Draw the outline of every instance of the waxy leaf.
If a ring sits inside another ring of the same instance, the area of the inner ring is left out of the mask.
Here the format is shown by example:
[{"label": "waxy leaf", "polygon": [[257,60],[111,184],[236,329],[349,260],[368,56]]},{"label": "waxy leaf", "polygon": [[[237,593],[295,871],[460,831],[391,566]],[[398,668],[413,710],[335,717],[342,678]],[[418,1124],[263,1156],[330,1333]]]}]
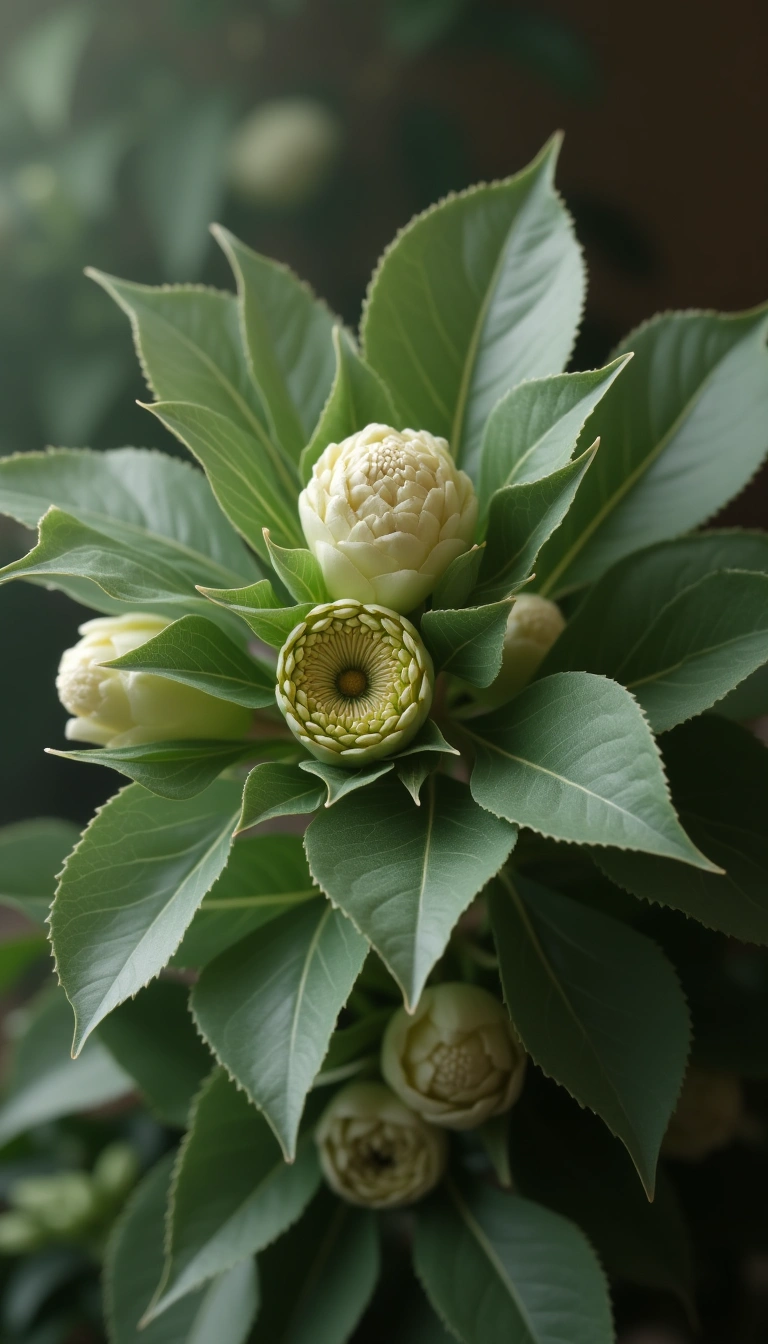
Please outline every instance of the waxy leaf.
[{"label": "waxy leaf", "polygon": [[47,915],[55,892],[57,879],[67,855],[80,837],[78,827],[71,822],[50,818],[41,818],[13,824],[0,829],[0,904],[16,907],[30,919],[42,923]]},{"label": "waxy leaf", "polygon": [[172,1180],[164,1272],[147,1318],[154,1319],[201,1284],[261,1250],[297,1220],[318,1189],[321,1175],[312,1135],[302,1139],[294,1165],[286,1164],[265,1120],[221,1068],[215,1069],[203,1086],[190,1117],[190,1127],[178,1155]]},{"label": "waxy leaf", "polygon": [[264,538],[273,567],[290,594],[297,603],[307,603],[313,605],[330,600],[319,563],[310,551],[303,548],[289,549],[278,546],[270,538],[269,529],[264,529]]},{"label": "waxy leaf", "polygon": [[157,1320],[144,1325],[142,1318],[156,1284],[158,1268],[163,1258],[165,1214],[172,1171],[173,1154],[168,1154],[152,1168],[126,1205],[114,1227],[108,1245],[105,1266],[105,1306],[110,1344],[212,1344],[245,1344],[258,1306],[258,1290],[253,1261],[245,1260],[217,1279],[207,1288],[190,1295]]},{"label": "waxy leaf", "polygon": [[454,559],[437,582],[430,599],[431,609],[456,609],[466,605],[474,589],[484,555],[485,543],[473,547]]},{"label": "waxy leaf", "polygon": [[478,1184],[469,1191],[449,1183],[418,1208],[414,1246],[415,1269],[436,1311],[463,1344],[561,1344],[613,1344],[614,1336],[608,1288],[597,1258],[582,1233],[569,1221],[530,1201]]},{"label": "waxy leaf", "polygon": [[536,481],[561,469],[570,461],[587,418],[625,366],[631,356],[625,356],[603,368],[592,371],[562,374],[527,381],[514,388],[499,401],[489,416],[483,437],[480,476],[478,488],[481,516],[485,516],[494,493],[505,486]]},{"label": "waxy leaf", "polygon": [[227,861],[240,801],[240,787],[233,783],[220,780],[196,798],[179,803],[158,798],[136,784],[126,787],[99,810],[63,869],[50,920],[52,940],[59,976],[75,1013],[74,1052],[79,1051],[90,1033],[107,1014],[154,978],[168,962],[202,900]]},{"label": "waxy leaf", "polygon": [[247,756],[253,757],[257,751],[257,743],[197,739],[193,740],[173,740],[111,748],[95,748],[68,752],[49,748],[48,754],[79,762],[106,766],[126,776],[159,797],[174,800],[190,799],[204,792],[222,772]]},{"label": "waxy leaf", "polygon": [[250,369],[278,439],[287,457],[297,465],[330,392],[334,374],[333,315],[287,267],[256,253],[218,225],[212,231],[231,264],[237,282],[241,314]]},{"label": "waxy leaf", "polygon": [[201,592],[213,602],[226,608],[243,618],[257,637],[270,646],[280,649],[293,629],[304,620],[315,603],[311,602],[287,607],[282,606],[269,581],[264,580],[247,587],[234,590],[223,590],[201,587]]},{"label": "waxy leaf", "polygon": [[247,707],[258,708],[274,705],[274,690],[275,676],[273,668],[248,656],[211,621],[202,616],[190,615],[173,623],[153,638],[108,664],[121,670],[151,672]]},{"label": "waxy leaf", "polygon": [[463,728],[475,746],[476,760],[471,779],[472,794],[481,805],[497,815],[554,838],[577,843],[633,849],[664,855],[713,872],[714,867],[687,837],[674,812],[662,770],[658,749],[640,710],[630,694],[616,683],[587,673],[561,673],[532,684],[500,711],[464,722]]},{"label": "waxy leaf", "polygon": [[323,805],[327,792],[325,784],[311,779],[295,765],[266,762],[255,767],[248,775],[243,792],[242,807],[236,834],[273,817],[311,813]]},{"label": "waxy leaf", "polygon": [[476,602],[491,602],[506,597],[531,574],[539,551],[549,537],[561,523],[571,505],[588,469],[594,460],[597,444],[551,475],[533,482],[510,485],[498,491],[491,500],[485,551],[478,585],[474,594]]},{"label": "waxy leaf", "polygon": [[336,360],[336,371],[331,391],[309,442],[301,454],[300,473],[305,484],[310,480],[315,463],[329,444],[338,443],[372,423],[378,423],[396,427],[396,414],[390,393],[376,373],[361,357],[347,335],[338,326],[333,329],[333,342]]},{"label": "waxy leaf", "polygon": [[477,477],[483,431],[487,418],[500,397],[522,380],[558,372],[569,358],[582,307],[584,283],[582,263],[569,218],[552,184],[559,142],[552,139],[528,168],[508,180],[453,195],[411,221],[385,253],[371,283],[361,329],[365,358],[390,388],[401,422],[447,438],[458,464]]},{"label": "waxy leaf", "polygon": [[312,877],[373,945],[400,986],[407,1004],[415,1007],[431,969],[442,954],[454,924],[475,895],[502,866],[515,844],[517,830],[486,812],[474,803],[465,785],[442,776],[430,778],[421,807],[416,808],[398,780],[388,777],[322,811],[312,822],[304,839]]},{"label": "waxy leaf", "polygon": [[327,795],[324,805],[329,808],[342,797],[357,789],[365,787],[393,769],[393,761],[378,761],[354,770],[335,766],[313,759],[299,762],[300,769],[319,778],[326,785]]},{"label": "waxy leaf", "polygon": [[445,671],[474,685],[483,687],[491,685],[501,669],[504,637],[513,600],[505,598],[490,604],[454,610],[434,610],[425,612],[421,619],[421,634],[435,662],[436,669]]},{"label": "waxy leaf", "polygon": [[677,728],[662,739],[664,761],[676,807],[688,833],[710,859],[726,871],[721,874],[704,872],[652,856],[601,852],[597,861],[612,881],[641,898],[680,910],[704,924],[744,941],[768,944],[768,751],[750,732],[713,714]]},{"label": "waxy leaf", "polygon": [[214,494],[226,516],[256,552],[265,559],[269,558],[263,535],[264,527],[272,528],[276,540],[283,545],[301,545],[303,538],[295,505],[297,486],[288,470],[275,465],[262,451],[259,444],[233,421],[208,407],[190,403],[163,401],[146,406],[181,442],[186,445],[203,466]]},{"label": "waxy leaf", "polygon": [[287,1234],[258,1257],[263,1300],[251,1344],[348,1344],[375,1288],[379,1273],[378,1220],[374,1211],[353,1207],[335,1198],[323,1187],[301,1220]]},{"label": "waxy leaf", "polygon": [[273,920],[207,965],[193,991],[191,1004],[197,1026],[223,1065],[263,1113],[279,1141],[287,1162],[293,1160],[305,1100],[327,1051],[331,1035],[368,952],[368,943],[343,914],[319,898]]},{"label": "waxy leaf", "polygon": [[116,1061],[134,1081],[147,1100],[152,1111],[167,1124],[185,1128],[191,1102],[214,1064],[210,1053],[195,1030],[188,1008],[189,989],[184,985],[166,980],[159,980],[152,983],[114,1010],[98,1029],[98,1036]]},{"label": "waxy leaf", "polygon": [[551,597],[593,581],[625,554],[699,526],[739,492],[761,463],[768,447],[768,355],[766,348],[768,309],[763,308],[732,316],[703,312],[663,314],[628,335],[618,352],[635,351],[633,360],[593,413],[586,430],[592,440],[599,434],[602,446],[597,462],[567,519],[539,558],[539,591]]},{"label": "waxy leaf", "polygon": [[512,882],[501,878],[491,894],[490,906],[505,1001],[524,1046],[537,1064],[581,1103],[597,1113],[627,1148],[651,1199],[659,1149],[680,1092],[690,1049],[690,1025],[685,998],[672,965],[652,942],[629,927],[564,896],[518,877]]}]

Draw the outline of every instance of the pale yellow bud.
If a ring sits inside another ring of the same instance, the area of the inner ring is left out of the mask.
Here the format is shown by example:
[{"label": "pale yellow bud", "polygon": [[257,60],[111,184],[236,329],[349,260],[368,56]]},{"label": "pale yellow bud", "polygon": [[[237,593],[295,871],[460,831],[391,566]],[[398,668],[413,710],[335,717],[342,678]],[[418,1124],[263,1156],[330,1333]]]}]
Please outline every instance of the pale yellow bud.
[{"label": "pale yellow bud", "polygon": [[445,1134],[428,1124],[406,1106],[383,1084],[376,1082],[357,1082],[349,1085],[337,1093],[321,1118],[316,1131],[316,1139],[323,1173],[332,1189],[350,1203],[373,1208],[393,1208],[414,1203],[428,1193],[441,1179],[447,1161],[447,1143]]},{"label": "pale yellow bud", "polygon": [[411,611],[426,598],[450,563],[473,544],[477,515],[477,502],[470,478],[453,463],[447,442],[424,431],[396,430],[384,425],[372,424],[338,444],[329,444],[315,465],[312,478],[299,498],[299,512],[308,546],[319,561],[328,590],[333,598],[350,597],[365,603],[378,603],[402,613]]},{"label": "pale yellow bud", "polygon": [[276,699],[294,736],[319,760],[351,768],[397,752],[408,743],[427,718],[432,699],[433,663],[416,629],[407,619],[388,609],[347,599],[315,607],[292,632],[278,655]]},{"label": "pale yellow bud", "polygon": [[474,696],[489,705],[501,704],[512,698],[532,679],[546,655],[564,629],[566,624],[558,605],[535,594],[521,594],[516,599],[510,611],[504,640],[501,669],[491,686],[483,691],[473,690]]},{"label": "pale yellow bud", "polygon": [[456,1130],[471,1129],[510,1109],[522,1090],[527,1060],[504,1005],[483,989],[469,984],[451,983],[426,988],[413,1015],[400,1008],[390,1021],[383,1040],[381,1066],[384,1077],[401,1099],[433,1124]]},{"label": "pale yellow bud", "polygon": [[743,1096],[740,1081],[736,1076],[725,1072],[691,1067],[687,1073],[676,1109],[670,1121],[661,1149],[663,1155],[675,1159],[698,1161],[731,1143],[738,1133],[743,1114]]},{"label": "pale yellow bud", "polygon": [[232,186],[243,196],[259,204],[288,207],[299,205],[317,193],[332,166],[341,144],[342,128],[338,118],[321,102],[304,96],[271,100],[252,110],[234,132],[229,153],[229,176]]},{"label": "pale yellow bud", "polygon": [[86,622],[78,629],[84,638],[62,655],[56,682],[59,698],[72,717],[64,727],[67,739],[113,747],[126,746],[155,741],[203,738],[238,738],[246,735],[252,716],[246,708],[218,699],[202,691],[150,673],[123,671],[102,666],[136,648],[157,635],[170,623],[166,618],[139,613],[124,616],[99,618]]}]

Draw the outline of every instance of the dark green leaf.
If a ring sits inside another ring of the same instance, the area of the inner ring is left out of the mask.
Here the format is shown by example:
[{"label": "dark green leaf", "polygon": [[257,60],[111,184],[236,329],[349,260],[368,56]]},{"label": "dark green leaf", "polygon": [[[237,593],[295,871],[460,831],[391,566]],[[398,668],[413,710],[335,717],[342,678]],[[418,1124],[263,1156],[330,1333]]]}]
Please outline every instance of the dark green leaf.
[{"label": "dark green leaf", "polygon": [[516,830],[475,805],[466,786],[445,777],[431,777],[423,806],[416,809],[398,781],[388,778],[343,799],[332,808],[319,813],[306,832],[305,844],[311,873],[319,885],[369,939],[401,987],[407,1004],[415,1005],[432,967],[442,954],[454,924],[469,902],[504,863],[516,841]]},{"label": "dark green leaf", "polygon": [[301,455],[300,472],[304,484],[310,479],[315,462],[330,443],[338,443],[372,423],[380,423],[395,427],[396,414],[390,393],[376,373],[365,363],[350,340],[338,326],[333,329],[333,339],[336,361],[336,370],[332,388],[310,440]]},{"label": "dark green leaf", "polygon": [[355,770],[351,770],[312,759],[299,762],[299,769],[316,776],[326,785],[327,791],[324,807],[330,807],[342,797],[357,789],[365,787],[393,769],[393,761],[379,761]]},{"label": "dark green leaf", "polygon": [[279,546],[270,540],[269,530],[265,528],[265,540],[271,561],[276,573],[297,603],[308,603],[313,605],[330,600],[319,563],[310,551],[302,548],[288,549]]},{"label": "dark green leaf", "polygon": [[512,601],[506,598],[491,604],[454,610],[434,610],[426,612],[421,619],[421,632],[438,670],[446,671],[474,685],[484,687],[491,684],[501,668],[504,636]]},{"label": "dark green leaf", "polygon": [[56,881],[65,859],[79,837],[79,830],[73,823],[51,818],[42,818],[17,823],[0,829],[0,904],[10,905],[20,910],[31,919],[41,923],[46,919],[56,888]]},{"label": "dark green leaf", "polygon": [[715,867],[696,848],[679,823],[670,800],[659,753],[641,711],[629,693],[615,682],[587,673],[561,673],[532,684],[500,711],[464,722],[463,728],[477,749],[471,783],[472,794],[483,807],[518,824],[560,840],[661,854],[710,871]]},{"label": "dark green leaf", "polygon": [[319,898],[286,913],[225,952],[205,967],[190,1001],[197,1025],[220,1061],[266,1117],[289,1162],[293,1159],[298,1131],[306,1097],[319,1070],[337,1020],[365,960],[369,945],[343,914]]},{"label": "dark green leaf", "polygon": [[241,813],[236,833],[273,817],[311,813],[323,805],[327,791],[324,784],[310,779],[295,765],[267,762],[256,766],[249,774],[244,787]]},{"label": "dark green leaf", "polygon": [[159,797],[172,800],[190,799],[205,791],[222,772],[244,758],[256,754],[257,743],[197,739],[188,741],[175,740],[111,748],[98,748],[68,752],[47,748],[48,753],[65,759],[108,767],[126,776]]},{"label": "dark green leaf", "polygon": [[465,606],[474,589],[484,555],[484,543],[473,547],[454,559],[437,582],[431,597],[431,609],[455,609]]},{"label": "dark green leaf", "polygon": [[424,753],[435,753],[459,755],[459,751],[447,741],[433,719],[427,719],[410,743],[392,758],[396,763],[413,755]]},{"label": "dark green leaf", "polygon": [[50,949],[45,935],[41,931],[21,937],[12,937],[5,941],[0,942],[0,993],[4,994],[14,989],[18,982],[32,966],[40,966],[50,956]]},{"label": "dark green leaf", "polygon": [[159,980],[149,985],[136,996],[120,1005],[98,1028],[98,1035],[116,1061],[135,1082],[148,1101],[152,1110],[166,1123],[182,1128],[186,1126],[191,1101],[212,1066],[211,1056],[195,1030],[188,1008],[189,989],[185,986],[168,980]]},{"label": "dark green leaf", "polygon": [[240,787],[220,780],[197,798],[179,803],[155,797],[135,783],[124,789],[99,810],[64,867],[51,916],[51,934],[60,980],[74,1009],[76,1022],[74,1046],[78,1051],[92,1030],[111,1010],[152,980],[168,962],[203,898],[226,864],[240,803]]},{"label": "dark green leaf", "polygon": [[434,762],[427,753],[417,753],[401,761],[396,761],[396,772],[398,778],[418,806],[422,805],[420,795],[424,782],[435,767]]},{"label": "dark green leaf", "polygon": [[191,615],[174,622],[156,636],[107,665],[125,670],[151,672],[252,709],[274,705],[275,674],[271,667],[248,656],[211,621],[201,616]]},{"label": "dark green leaf", "polygon": [[524,1046],[536,1063],[579,1101],[597,1113],[627,1148],[652,1199],[659,1148],[682,1086],[690,1048],[690,1026],[685,998],[671,964],[652,942],[629,927],[567,897],[518,877],[500,880],[491,894],[490,907],[505,1000]]}]

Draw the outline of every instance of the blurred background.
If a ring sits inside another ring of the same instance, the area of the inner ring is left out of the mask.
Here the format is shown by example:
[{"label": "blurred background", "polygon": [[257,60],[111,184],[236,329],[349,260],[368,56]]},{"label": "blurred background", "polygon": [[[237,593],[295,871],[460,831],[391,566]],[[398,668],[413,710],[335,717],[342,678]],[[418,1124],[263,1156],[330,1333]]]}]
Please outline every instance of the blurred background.
[{"label": "blurred background", "polygon": [[[106,448],[131,443],[181,451],[135,403],[144,393],[124,316],[81,272],[87,264],[145,283],[191,281],[228,287],[228,270],[207,229],[219,219],[253,247],[291,264],[347,321],[356,324],[370,269],[396,230],[443,193],[520,170],[558,126],[567,132],[559,179],[586,254],[590,276],[589,303],[572,367],[594,367],[629,328],[659,309],[693,306],[737,310],[768,299],[768,179],[763,162],[768,125],[765,73],[768,7],[754,0],[699,5],[652,0],[635,9],[602,0],[539,0],[526,6],[495,0],[3,0],[0,4],[0,456],[55,445]],[[0,589],[2,752],[0,824],[43,813],[82,823],[115,786],[108,774],[42,755],[46,745],[61,745],[64,716],[52,687],[58,658],[85,616],[65,599],[29,585]],[[706,1339],[730,1344],[767,1339],[768,1245],[761,1180],[749,1197],[739,1154],[713,1159],[709,1200],[687,1183],[711,1277]],[[628,1293],[616,1300],[623,1344],[675,1344],[691,1338],[683,1312],[660,1295]],[[768,490],[764,474],[724,516],[727,521],[766,526]],[[0,560],[27,550],[29,533],[0,520]]]}]

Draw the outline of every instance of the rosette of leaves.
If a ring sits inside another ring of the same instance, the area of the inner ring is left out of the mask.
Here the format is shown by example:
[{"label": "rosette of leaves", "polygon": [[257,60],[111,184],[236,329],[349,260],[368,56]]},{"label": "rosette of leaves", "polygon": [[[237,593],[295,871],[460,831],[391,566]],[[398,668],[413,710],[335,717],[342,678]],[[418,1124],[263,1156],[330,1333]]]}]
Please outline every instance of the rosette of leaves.
[{"label": "rosette of leaves", "polygon": [[[446,1175],[404,1225],[438,1340],[442,1323],[465,1344],[606,1342],[613,1333],[604,1270],[690,1294],[689,1270],[664,1251],[677,1215],[669,1192],[652,1205],[659,1153],[698,1033],[678,977],[674,938],[647,936],[646,901],[745,942],[768,942],[765,748],[738,722],[768,709],[768,543],[762,534],[705,526],[753,475],[768,450],[768,311],[667,313],[632,332],[605,369],[566,373],[584,297],[582,257],[553,182],[556,141],[518,176],[447,198],[403,229],[373,273],[358,340],[290,273],[217,229],[236,276],[237,296],[188,286],[157,289],[96,275],[128,316],[156,415],[203,468],[133,448],[98,455],[64,449],[0,463],[0,507],[40,533],[35,547],[0,575],[58,588],[99,613],[156,612],[171,623],[118,662],[251,708],[254,727],[244,740],[162,742],[77,752],[134,780],[101,808],[63,864],[49,921],[57,972],[75,1015],[74,1056],[97,1039],[185,1134],[173,1164],[154,1170],[128,1206],[108,1256],[108,1311],[113,1341],[193,1338],[190,1321],[229,1302],[227,1338],[340,1344],[352,1336],[388,1266],[387,1214],[346,1204],[323,1185],[312,1131],[339,1086],[378,1077],[380,1036],[400,1004],[413,1011],[427,983],[472,981],[504,1000],[526,1054],[603,1126],[580,1166],[581,1128],[546,1128],[533,1166],[506,1115],[450,1141]],[[437,672],[431,714],[407,748],[350,770],[314,759],[287,729],[273,701],[275,655],[312,608],[329,601],[318,564],[304,545],[296,501],[322,451],[375,422],[441,436],[474,483],[479,505],[476,543],[450,564],[413,620]],[[559,603],[568,623],[528,685],[488,713],[481,696],[499,674],[509,611],[521,586]],[[174,1063],[202,1050],[210,1068],[189,1110],[190,1073],[173,1095]],[[566,1187],[545,1175],[565,1157],[595,1180]],[[295,815],[304,838],[261,825]],[[161,999],[188,1000],[192,1017],[165,1013]],[[538,1104],[531,1068],[518,1110]]]}]

